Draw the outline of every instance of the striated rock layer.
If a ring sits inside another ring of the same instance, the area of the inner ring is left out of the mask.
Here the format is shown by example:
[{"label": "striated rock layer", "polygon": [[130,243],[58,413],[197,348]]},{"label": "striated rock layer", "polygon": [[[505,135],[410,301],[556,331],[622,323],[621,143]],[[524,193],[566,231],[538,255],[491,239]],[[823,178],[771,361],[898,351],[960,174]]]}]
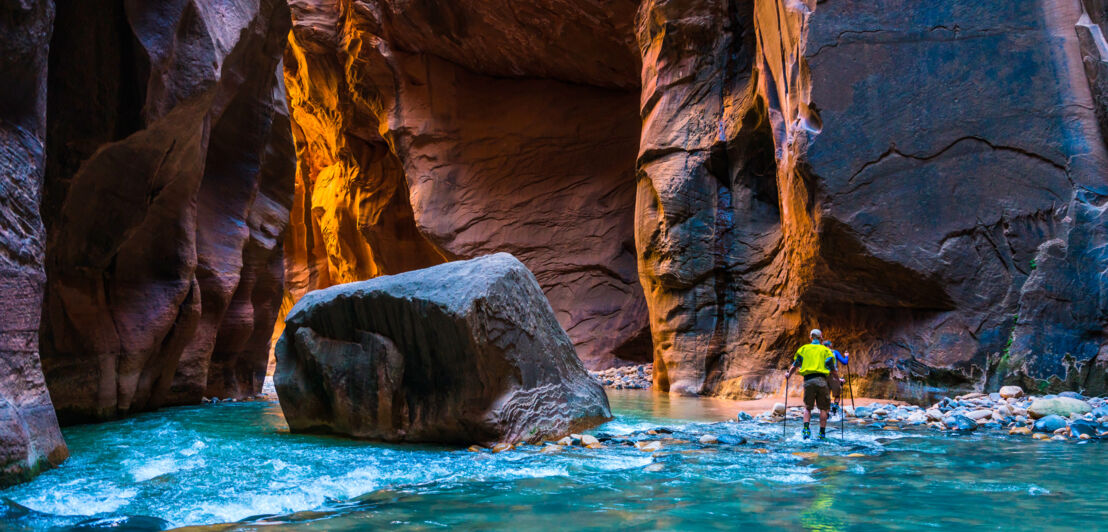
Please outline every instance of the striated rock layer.
[{"label": "striated rock layer", "polygon": [[291,18],[284,0],[129,2],[114,0],[64,0],[59,3],[50,57],[46,184],[42,210],[47,229],[46,262],[47,283],[41,333],[43,366],[59,417],[64,422],[99,420],[168,404],[197,403],[203,396],[236,397],[260,392],[270,337],[282,291],[282,240],[289,213],[294,158],[279,69]]},{"label": "striated rock layer", "polygon": [[38,331],[45,278],[43,268],[45,233],[38,209],[44,172],[46,104],[46,65],[54,8],[50,0],[0,3],[0,70],[5,78],[0,87],[0,300],[4,306],[0,313],[0,488],[28,478],[41,469],[60,462],[68,456],[40,365]]},{"label": "striated rock layer", "polygon": [[606,395],[581,364],[568,337],[558,323],[534,276],[516,258],[503,253],[311,292],[294,305],[276,349],[277,367],[274,382],[290,430],[301,432],[324,431],[371,439],[400,442],[491,443],[548,440],[588,428],[611,418]]},{"label": "striated rock layer", "polygon": [[286,77],[299,158],[295,201],[288,239],[286,308],[307,290],[499,251],[511,252],[533,271],[586,365],[595,368],[651,358],[646,309],[636,270],[633,236],[635,150],[638,142],[637,92],[639,61],[632,42],[635,2],[582,0],[421,2],[300,0],[292,2],[294,27],[286,60]]},{"label": "striated rock layer", "polygon": [[639,11],[637,33],[643,60],[643,120],[636,225],[640,275],[651,311],[657,386],[675,392],[741,396],[778,389],[788,355],[815,325],[856,355],[853,370],[864,376],[865,393],[915,398],[937,389],[994,389],[1009,381],[1033,388],[1077,388],[1105,392],[1108,240],[1108,159],[1097,115],[1104,112],[1102,64],[1094,52],[1104,37],[1092,28],[1104,12],[1083,14],[1079,3],[1055,1],[894,2],[674,1],[645,1]]}]

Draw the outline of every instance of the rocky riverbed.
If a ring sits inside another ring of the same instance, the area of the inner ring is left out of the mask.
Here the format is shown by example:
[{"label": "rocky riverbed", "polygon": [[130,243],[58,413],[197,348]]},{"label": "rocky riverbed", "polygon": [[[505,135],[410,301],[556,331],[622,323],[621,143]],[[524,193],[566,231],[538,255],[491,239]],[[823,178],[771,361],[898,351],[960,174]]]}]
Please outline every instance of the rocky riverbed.
[{"label": "rocky riverbed", "polygon": [[[919,426],[939,431],[970,432],[979,430],[1005,431],[1010,435],[1023,435],[1039,440],[1063,441],[1108,438],[1108,398],[1102,397],[1087,398],[1075,392],[1065,392],[1055,395],[1029,396],[1019,387],[1007,386],[994,393],[971,393],[952,398],[946,397],[927,408],[913,405],[876,403],[855,408],[846,406],[843,410],[852,423],[863,424],[886,429],[908,429]],[[737,421],[750,420],[766,423],[779,423],[785,419],[786,405],[778,402],[773,408],[755,415],[740,411],[737,416]],[[802,413],[801,407],[788,407],[787,420],[800,420]]]},{"label": "rocky riverbed", "polygon": [[605,387],[615,389],[650,389],[652,385],[653,364],[641,364],[616,367],[598,371],[589,371],[590,375]]}]

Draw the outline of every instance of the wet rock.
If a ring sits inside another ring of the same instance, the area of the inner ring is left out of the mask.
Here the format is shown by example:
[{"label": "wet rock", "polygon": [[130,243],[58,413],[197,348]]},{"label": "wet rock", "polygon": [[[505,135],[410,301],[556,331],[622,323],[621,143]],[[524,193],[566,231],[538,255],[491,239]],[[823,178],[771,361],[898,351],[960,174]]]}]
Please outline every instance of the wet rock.
[{"label": "wet rock", "polygon": [[719,443],[727,445],[743,445],[747,443],[747,439],[745,437],[737,435],[724,433],[717,435]]},{"label": "wet rock", "polygon": [[1024,392],[1022,388],[1018,386],[1002,386],[999,391],[999,395],[1003,398],[1018,398],[1023,396]]},{"label": "wet rock", "polygon": [[981,409],[965,413],[965,416],[975,421],[981,419],[991,417],[994,411],[987,409]]},{"label": "wet rock", "polygon": [[618,389],[650,389],[652,381],[653,364],[645,364],[637,366],[622,366],[596,371],[590,371],[589,373],[602,384],[606,386]]},{"label": "wet rock", "polygon": [[659,472],[665,469],[665,465],[661,463],[652,463],[644,467],[644,471],[649,472]]},{"label": "wet rock", "polygon": [[662,447],[662,443],[658,441],[649,441],[645,442],[636,442],[635,447],[639,450],[645,452],[654,452],[660,450]]},{"label": "wet rock", "polygon": [[543,447],[540,451],[541,454],[552,454],[556,453],[561,452],[563,448],[561,445],[552,444],[548,444],[543,446]]},{"label": "wet rock", "polygon": [[580,436],[580,445],[587,447],[591,447],[600,444],[599,440],[595,437],[591,435],[586,434]]},{"label": "wet rock", "polygon": [[329,288],[306,295],[291,311],[276,349],[277,365],[275,382],[281,405],[292,432],[328,431],[363,438],[402,442],[534,442],[587,428],[611,418],[604,390],[585,371],[531,273],[511,255],[497,254],[471,260],[453,262],[422,270]]},{"label": "wet rock", "polygon": [[557,441],[556,445],[563,446],[571,446],[574,444],[574,440],[570,436],[566,436]]},{"label": "wet rock", "polygon": [[740,411],[736,416],[736,421],[742,422],[743,421],[749,421],[753,419],[753,416],[746,412]]},{"label": "wet rock", "polygon": [[512,443],[501,442],[496,444],[491,448],[491,452],[495,453],[499,453],[514,449]]},{"label": "wet rock", "polygon": [[871,406],[860,406],[854,409],[854,413],[855,417],[862,418],[866,418],[871,416],[876,409]]},{"label": "wet rock", "polygon": [[1033,426],[1033,431],[1038,432],[1052,433],[1055,431],[1066,427],[1067,424],[1065,419],[1057,415],[1051,414],[1036,420]]},{"label": "wet rock", "polygon": [[1085,397],[1079,393],[1072,391],[1063,391],[1056,395],[1059,397],[1069,398],[1084,401]]},{"label": "wet rock", "polygon": [[1041,432],[1037,432],[1032,435],[1033,439],[1038,440],[1048,440],[1052,437],[1047,434]]},{"label": "wet rock", "polygon": [[1027,427],[1014,427],[1009,430],[1009,435],[1027,435],[1032,433],[1031,429]]},{"label": "wet rock", "polygon": [[716,436],[711,434],[705,434],[698,439],[699,443],[708,445],[720,443],[720,439]]},{"label": "wet rock", "polygon": [[952,423],[948,424],[948,427],[960,431],[973,431],[978,427],[978,423],[974,420],[962,415],[956,415],[952,417]]},{"label": "wet rock", "polygon": [[911,425],[922,425],[928,421],[928,417],[925,413],[919,412],[915,412],[907,417],[906,422]]},{"label": "wet rock", "polygon": [[1108,406],[1101,406],[1093,409],[1091,412],[1093,416],[1099,419],[1100,418],[1108,416]]},{"label": "wet rock", "polygon": [[1028,411],[1032,418],[1038,419],[1050,415],[1057,415],[1063,417],[1068,417],[1074,414],[1084,414],[1092,411],[1091,406],[1086,402],[1082,400],[1069,397],[1058,396],[1053,398],[1044,398],[1035,400],[1028,409]]},{"label": "wet rock", "polygon": [[1099,428],[1098,424],[1085,420],[1076,420],[1070,423],[1069,427],[1071,435],[1078,437],[1085,435],[1090,438],[1094,438],[1098,436]]},{"label": "wet rock", "polygon": [[786,405],[783,403],[775,403],[771,411],[775,415],[782,416],[786,414]]}]

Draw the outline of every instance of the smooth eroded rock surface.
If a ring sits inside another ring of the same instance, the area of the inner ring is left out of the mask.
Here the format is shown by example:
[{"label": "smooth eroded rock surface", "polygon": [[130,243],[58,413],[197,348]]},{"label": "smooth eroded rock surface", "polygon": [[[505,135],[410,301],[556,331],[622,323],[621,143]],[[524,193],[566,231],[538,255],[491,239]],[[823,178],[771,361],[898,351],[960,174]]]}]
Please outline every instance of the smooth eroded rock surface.
[{"label": "smooth eroded rock surface", "polygon": [[1027,408],[1028,412],[1032,418],[1039,418],[1050,415],[1057,415],[1063,417],[1068,417],[1074,414],[1082,415],[1093,411],[1090,404],[1082,400],[1065,397],[1055,397],[1048,399],[1045,398],[1036,400]]},{"label": "smooth eroded rock surface", "polygon": [[330,1],[300,0],[291,2],[295,26],[285,63],[299,162],[286,266],[289,280],[286,307],[308,290],[503,251],[518,257],[535,275],[584,363],[593,370],[652,358],[646,308],[637,273],[634,252],[635,153],[638,143],[638,60],[632,32],[636,2],[632,0],[601,2],[594,0],[462,0],[448,3],[371,0],[344,8]]},{"label": "smooth eroded rock surface", "polygon": [[550,439],[584,429],[611,418],[603,388],[587,374],[532,274],[514,257],[502,253],[315,291],[304,296],[292,309],[275,350],[277,358],[275,383],[281,406],[291,430],[299,432],[333,432],[361,438],[400,442],[493,443]]},{"label": "smooth eroded rock surface", "polygon": [[47,230],[46,260],[47,283],[41,333],[43,366],[59,417],[64,423],[100,420],[169,404],[199,403],[204,396],[241,397],[259,392],[282,288],[282,233],[289,217],[294,157],[279,67],[291,22],[284,0],[125,2],[109,0],[62,0],[57,3],[56,28],[50,50],[46,183],[42,211]]},{"label": "smooth eroded rock surface", "polygon": [[64,460],[68,455],[44,380],[40,363],[38,329],[42,310],[45,234],[39,211],[45,159],[46,83],[46,62],[55,6],[47,0],[0,3],[0,67],[4,80],[0,85],[0,306],[0,474],[0,487],[26,479],[43,468]]}]

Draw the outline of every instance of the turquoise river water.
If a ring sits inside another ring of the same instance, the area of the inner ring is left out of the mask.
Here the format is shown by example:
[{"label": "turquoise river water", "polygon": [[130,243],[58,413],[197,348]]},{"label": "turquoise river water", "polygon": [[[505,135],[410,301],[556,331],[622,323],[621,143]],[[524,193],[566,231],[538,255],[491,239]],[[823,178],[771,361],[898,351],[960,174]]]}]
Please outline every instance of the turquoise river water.
[{"label": "turquoise river water", "polygon": [[66,428],[65,435],[73,457],[28,483],[0,491],[0,530],[109,528],[143,530],[211,524],[213,530],[364,530],[373,528],[518,530],[525,529],[605,530],[779,528],[794,530],[956,529],[965,530],[1108,528],[1108,442],[1058,443],[997,434],[948,435],[926,430],[898,431],[848,426],[843,441],[836,425],[831,442],[802,442],[794,430],[782,440],[780,424],[718,423],[735,415],[719,403],[638,392],[609,392],[616,419],[592,432],[617,435],[664,427],[689,437],[705,433],[743,435],[750,441],[744,445],[672,444],[653,454],[618,445],[541,455],[535,446],[493,455],[443,447],[386,445],[328,437],[290,434],[276,402],[227,403],[167,409],[115,422]]}]

